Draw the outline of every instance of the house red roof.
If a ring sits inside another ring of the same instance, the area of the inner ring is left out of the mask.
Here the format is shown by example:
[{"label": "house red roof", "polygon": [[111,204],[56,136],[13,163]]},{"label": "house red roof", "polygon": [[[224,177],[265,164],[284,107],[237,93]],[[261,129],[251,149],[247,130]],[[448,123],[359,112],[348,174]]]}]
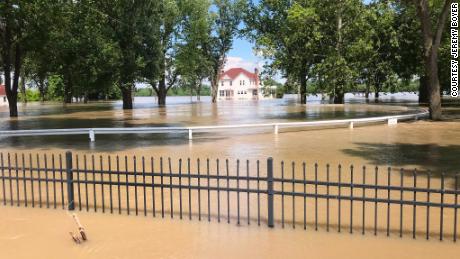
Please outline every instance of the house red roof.
[{"label": "house red roof", "polygon": [[234,79],[239,75],[242,74],[246,75],[249,79],[252,79],[258,81],[258,76],[256,73],[252,73],[242,68],[233,68],[226,71],[220,75],[220,79],[221,79],[226,76],[233,80]]},{"label": "house red roof", "polygon": [[0,85],[0,96],[5,96],[6,94],[5,90],[5,86],[4,85]]}]

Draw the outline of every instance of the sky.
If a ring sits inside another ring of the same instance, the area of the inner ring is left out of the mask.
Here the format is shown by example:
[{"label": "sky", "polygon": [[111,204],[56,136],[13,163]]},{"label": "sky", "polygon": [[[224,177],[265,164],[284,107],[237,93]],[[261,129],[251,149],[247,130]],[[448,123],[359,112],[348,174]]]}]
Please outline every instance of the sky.
[{"label": "sky", "polygon": [[261,69],[263,64],[263,58],[257,57],[253,51],[253,46],[254,48],[254,44],[245,39],[235,39],[232,48],[229,53],[228,56],[225,68],[226,69],[237,67],[241,67],[246,69],[252,72],[256,68]]}]

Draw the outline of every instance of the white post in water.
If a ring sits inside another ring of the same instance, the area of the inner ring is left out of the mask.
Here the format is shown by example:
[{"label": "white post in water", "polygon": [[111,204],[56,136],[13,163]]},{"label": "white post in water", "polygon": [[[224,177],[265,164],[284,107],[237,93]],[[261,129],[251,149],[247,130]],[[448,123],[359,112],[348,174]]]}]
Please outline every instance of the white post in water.
[{"label": "white post in water", "polygon": [[388,120],[388,124],[389,126],[393,125],[397,125],[398,121],[398,119],[396,118],[391,118],[389,119]]},{"label": "white post in water", "polygon": [[279,132],[279,128],[278,124],[274,124],[274,134],[278,134]]},{"label": "white post in water", "polygon": [[188,135],[189,140],[192,140],[193,139],[192,130],[192,129],[188,129],[188,133],[189,137]]},{"label": "white post in water", "polygon": [[93,129],[90,129],[89,133],[89,137],[91,142],[95,142],[95,133]]},{"label": "white post in water", "polygon": [[349,127],[351,129],[355,128],[354,127],[354,122],[350,122]]}]

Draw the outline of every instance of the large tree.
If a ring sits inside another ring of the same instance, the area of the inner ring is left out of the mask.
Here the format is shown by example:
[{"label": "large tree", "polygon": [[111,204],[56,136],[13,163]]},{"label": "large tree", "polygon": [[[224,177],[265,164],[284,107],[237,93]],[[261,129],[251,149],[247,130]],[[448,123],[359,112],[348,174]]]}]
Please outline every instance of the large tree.
[{"label": "large tree", "polygon": [[366,28],[362,33],[362,40],[356,46],[355,52],[361,52],[358,64],[363,82],[366,84],[366,96],[367,98],[371,87],[374,88],[376,103],[379,97],[379,92],[390,89],[395,89],[397,75],[394,70],[395,64],[401,64],[399,45],[399,40],[397,36],[396,19],[396,11],[387,0],[380,0],[370,3],[365,10],[365,24],[361,25]]},{"label": "large tree", "polygon": [[176,66],[180,79],[182,85],[190,87],[191,91],[195,90],[197,96],[197,100],[200,100],[200,95],[202,83],[205,78],[207,78],[211,70],[212,65],[208,50],[210,42],[211,19],[208,13],[210,6],[210,0],[194,0],[185,2],[188,3],[183,6],[184,10],[184,18],[181,23],[181,28],[179,36],[179,42],[177,45]]},{"label": "large tree", "polygon": [[132,94],[137,81],[141,76],[142,69],[145,67],[145,62],[143,57],[145,49],[143,43],[144,38],[147,32],[144,31],[145,25],[151,21],[157,13],[150,11],[154,8],[157,8],[157,1],[153,0],[138,1],[126,0],[113,1],[109,0],[100,0],[96,2],[97,6],[97,11],[103,14],[107,17],[109,29],[108,33],[116,46],[114,49],[119,51],[119,62],[116,68],[113,72],[117,74],[117,84],[122,94],[123,104],[123,109],[133,109],[133,98]]},{"label": "large tree", "polygon": [[319,30],[320,17],[316,8],[316,1],[281,1],[277,2],[269,1],[262,1],[256,4],[251,2],[248,7],[248,11],[244,18],[247,27],[246,34],[255,42],[257,51],[272,62],[266,66],[267,72],[273,74],[277,71],[281,71],[285,78],[293,78],[293,81],[300,85],[300,103],[306,103],[307,80],[312,76],[314,66],[320,59],[318,53],[321,46],[321,41],[323,36]]},{"label": "large tree", "polygon": [[64,103],[71,103],[74,97],[82,97],[86,102],[91,95],[107,92],[107,88],[111,87],[116,79],[118,74],[113,72],[117,67],[119,62],[120,56],[116,43],[111,38],[108,33],[108,28],[104,25],[109,21],[109,17],[97,10],[96,2],[92,0],[82,0],[78,1],[63,2],[60,7],[61,22],[52,26],[52,35],[50,38],[47,50],[37,52],[32,58],[35,58],[39,66],[37,71],[39,75],[43,74],[44,69],[49,68],[49,63],[45,63],[49,56],[53,57],[52,62],[51,73],[60,76],[64,81],[63,97]]},{"label": "large tree", "polygon": [[360,58],[366,33],[366,12],[364,4],[359,0],[339,0],[335,1],[319,1],[316,6],[321,17],[321,31],[323,36],[322,43],[319,54],[323,58],[318,65],[317,70],[318,78],[324,89],[332,98],[334,103],[343,103],[346,92],[354,89],[359,77]]},{"label": "large tree", "polygon": [[2,64],[5,80],[6,93],[9,105],[10,117],[18,117],[18,111],[17,104],[18,96],[19,78],[22,72],[22,66],[26,53],[34,49],[39,49],[43,47],[42,43],[43,35],[48,33],[48,29],[49,21],[55,18],[50,10],[53,10],[54,2],[43,0],[30,1],[24,0],[5,0],[0,2],[0,33],[1,37],[0,50]]},{"label": "large tree", "polygon": [[417,11],[421,26],[421,32],[423,37],[424,63],[424,75],[426,78],[427,82],[426,86],[428,91],[430,118],[434,120],[439,120],[442,118],[441,101],[441,90],[438,72],[438,67],[439,49],[441,45],[442,36],[447,19],[449,15],[450,6],[453,0],[446,0],[442,1],[442,6],[436,16],[434,23],[433,24],[432,16],[433,6],[437,3],[431,3],[427,0],[413,0]]},{"label": "large tree", "polygon": [[[149,64],[147,67],[148,70],[146,78],[156,93],[158,98],[158,106],[165,106],[167,93],[175,84],[178,77],[175,64],[176,48],[176,41],[179,28],[179,24],[182,19],[183,8],[181,8],[181,2],[187,3],[187,0],[180,1],[178,0],[163,0],[158,1],[159,9],[158,16],[159,18],[158,23],[153,23],[159,25],[153,29],[158,28],[157,32],[159,37],[155,39],[150,39],[148,46],[150,46],[153,51],[147,59]],[[156,49],[156,57],[151,58]]]}]

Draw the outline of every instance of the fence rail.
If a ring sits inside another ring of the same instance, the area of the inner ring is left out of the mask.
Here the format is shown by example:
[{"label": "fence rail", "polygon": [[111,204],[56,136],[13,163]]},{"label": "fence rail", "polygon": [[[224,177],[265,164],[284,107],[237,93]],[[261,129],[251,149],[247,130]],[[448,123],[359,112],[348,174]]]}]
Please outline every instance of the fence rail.
[{"label": "fence rail", "polygon": [[189,140],[193,139],[193,133],[199,132],[201,133],[232,129],[247,129],[251,128],[260,129],[265,129],[269,128],[273,129],[274,134],[278,134],[280,129],[284,128],[303,127],[316,127],[340,125],[348,125],[351,129],[356,125],[361,124],[381,122],[388,122],[388,125],[395,124],[400,120],[417,120],[421,118],[425,118],[429,115],[428,111],[424,110],[413,114],[373,117],[369,118],[333,120],[310,121],[302,122],[280,122],[270,123],[248,124],[226,125],[193,126],[189,127],[144,127],[122,128],[85,128],[63,129],[20,130],[14,130],[0,131],[0,137],[38,136],[54,136],[77,135],[88,135],[91,142],[96,141],[96,135],[125,134],[154,134],[177,133],[183,133],[188,134]]},{"label": "fence rail", "polygon": [[68,152],[64,155],[0,154],[1,187],[0,200],[5,205],[55,208],[59,207],[70,210],[90,210],[114,213],[121,213],[149,216],[174,217],[243,224],[265,225],[269,227],[286,226],[330,230],[380,234],[391,236],[407,236],[458,240],[459,174],[434,173],[400,169],[372,167],[342,167],[320,166],[316,164],[275,162],[271,157],[265,161],[193,160],[178,160],[144,157],[77,155]]}]

